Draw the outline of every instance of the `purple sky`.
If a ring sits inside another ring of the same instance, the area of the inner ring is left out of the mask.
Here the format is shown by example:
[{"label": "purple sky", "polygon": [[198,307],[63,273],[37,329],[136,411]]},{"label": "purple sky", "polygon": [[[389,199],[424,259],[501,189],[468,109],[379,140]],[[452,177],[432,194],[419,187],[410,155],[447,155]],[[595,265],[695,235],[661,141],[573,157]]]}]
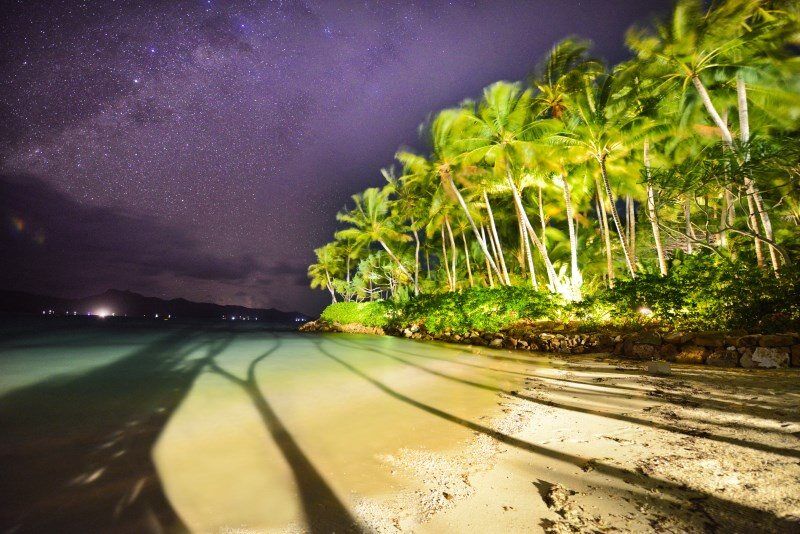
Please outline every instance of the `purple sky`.
[{"label": "purple sky", "polygon": [[110,288],[129,289],[151,295],[318,312],[327,294],[308,290],[305,272],[314,248],[329,240],[335,225],[334,215],[355,191],[383,182],[379,172],[400,145],[419,146],[417,127],[429,113],[478,94],[483,86],[500,79],[523,79],[555,41],[573,34],[593,40],[598,54],[614,62],[625,57],[624,29],[666,9],[670,2],[630,0],[587,1],[549,0],[467,2],[287,1],[278,2],[168,1],[39,2],[3,2],[4,21],[0,25],[0,216],[0,287],[64,296],[83,296]]}]

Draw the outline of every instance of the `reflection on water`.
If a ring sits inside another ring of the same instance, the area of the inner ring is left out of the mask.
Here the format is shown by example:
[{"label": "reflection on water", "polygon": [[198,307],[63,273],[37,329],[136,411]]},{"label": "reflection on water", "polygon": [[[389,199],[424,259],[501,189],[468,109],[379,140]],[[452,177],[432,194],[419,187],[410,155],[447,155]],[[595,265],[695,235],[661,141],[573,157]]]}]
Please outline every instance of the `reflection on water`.
[{"label": "reflection on water", "polygon": [[[497,413],[497,390],[511,391],[519,385],[527,368],[538,364],[534,357],[504,358],[508,353],[480,350],[497,358],[489,359],[460,348],[388,338],[341,335],[326,336],[204,329],[139,332],[140,339],[119,338],[121,345],[135,344],[136,348],[123,355],[112,334],[82,338],[64,334],[76,372],[65,376],[58,336],[50,336],[48,343],[29,347],[14,339],[14,359],[0,358],[0,426],[6,436],[0,444],[3,471],[9,474],[0,481],[0,498],[4,501],[0,527],[29,531],[113,531],[184,530],[215,532],[224,527],[281,530],[294,524],[315,532],[358,530],[352,511],[356,500],[414,488],[414,482],[393,473],[380,459],[403,448],[443,449],[461,446],[474,432],[456,420],[477,422]],[[12,363],[16,370],[27,357],[34,368],[18,383],[3,371]],[[104,363],[95,342],[111,348]],[[452,421],[436,415],[447,411]]]}]

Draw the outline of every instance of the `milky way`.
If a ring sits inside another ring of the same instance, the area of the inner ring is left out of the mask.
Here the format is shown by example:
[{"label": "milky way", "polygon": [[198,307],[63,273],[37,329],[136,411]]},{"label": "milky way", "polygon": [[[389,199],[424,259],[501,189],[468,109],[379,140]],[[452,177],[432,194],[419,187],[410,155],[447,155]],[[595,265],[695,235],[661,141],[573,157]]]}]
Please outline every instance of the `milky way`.
[{"label": "milky way", "polygon": [[416,129],[429,113],[478,94],[483,86],[500,79],[523,79],[554,41],[573,34],[594,40],[597,53],[613,61],[624,57],[623,34],[629,25],[665,8],[668,2],[612,1],[428,2],[227,2],[205,0],[188,2],[5,2],[0,45],[0,146],[2,165],[0,288],[76,297],[113,287],[162,296],[317,312],[326,295],[309,291],[304,273],[314,248],[328,240],[334,228],[334,216],[354,191],[382,182],[378,169],[389,164],[398,145],[422,148]]}]

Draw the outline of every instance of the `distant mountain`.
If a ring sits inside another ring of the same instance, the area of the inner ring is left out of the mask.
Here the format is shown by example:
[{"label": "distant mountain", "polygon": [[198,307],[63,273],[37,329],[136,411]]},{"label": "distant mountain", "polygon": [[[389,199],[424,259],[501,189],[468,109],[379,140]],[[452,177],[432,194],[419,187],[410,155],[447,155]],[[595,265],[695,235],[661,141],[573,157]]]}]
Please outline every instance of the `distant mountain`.
[{"label": "distant mountain", "polygon": [[134,317],[168,317],[180,318],[237,319],[246,318],[274,323],[292,324],[311,320],[308,316],[298,312],[286,312],[272,308],[262,309],[239,306],[192,302],[182,298],[165,300],[154,297],[147,297],[134,292],[111,289],[99,295],[75,299],[67,299],[14,291],[0,291],[0,312],[12,313],[68,315],[110,315]]}]

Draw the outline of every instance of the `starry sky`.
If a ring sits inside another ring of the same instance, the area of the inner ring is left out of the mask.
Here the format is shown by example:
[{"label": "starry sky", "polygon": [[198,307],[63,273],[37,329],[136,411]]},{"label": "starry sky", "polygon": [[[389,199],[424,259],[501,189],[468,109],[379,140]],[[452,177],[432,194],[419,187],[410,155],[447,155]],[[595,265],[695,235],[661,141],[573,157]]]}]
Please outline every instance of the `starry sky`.
[{"label": "starry sky", "polygon": [[401,145],[424,149],[416,129],[429,113],[476,95],[492,81],[524,79],[554,42],[572,34],[593,40],[597,54],[613,62],[625,58],[624,29],[668,9],[669,2],[660,0],[327,1],[299,0],[244,2],[219,0],[3,2],[0,41],[0,288],[76,298],[116,287],[153,295],[317,313],[328,297],[308,289],[305,273],[315,248],[329,240],[335,225],[334,215],[355,191],[383,182],[379,172]]}]

